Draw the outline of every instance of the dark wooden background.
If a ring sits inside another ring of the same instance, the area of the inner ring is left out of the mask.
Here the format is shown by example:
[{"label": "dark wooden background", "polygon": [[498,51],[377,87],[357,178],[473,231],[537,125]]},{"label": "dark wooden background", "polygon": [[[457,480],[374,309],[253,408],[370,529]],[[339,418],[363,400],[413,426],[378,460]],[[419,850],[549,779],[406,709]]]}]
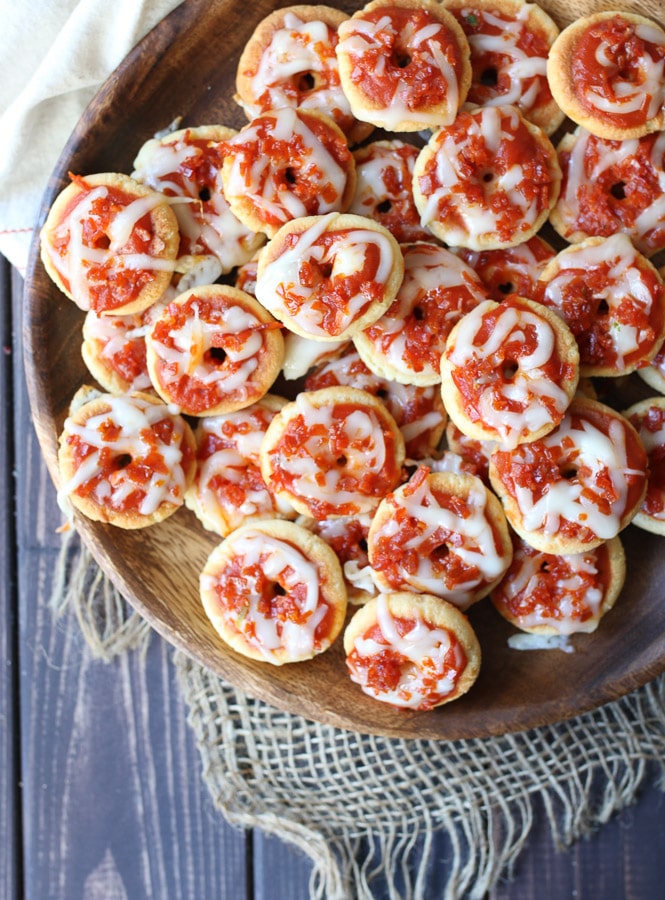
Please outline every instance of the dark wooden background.
[{"label": "dark wooden background", "polygon": [[[303,900],[309,896],[310,860],[275,837],[231,828],[215,809],[201,778],[200,763],[176,681],[171,648],[154,636],[145,660],[132,652],[108,664],[92,660],[75,621],[67,617],[55,618],[48,605],[60,539],[56,530],[62,520],[31,424],[21,358],[21,277],[0,257],[0,297],[3,302],[0,389],[3,416],[0,443],[2,521],[0,601],[0,869],[0,897],[52,900]],[[519,861],[515,879],[492,892],[492,900],[575,898],[579,900],[654,900],[665,896],[665,796],[650,778],[637,801],[591,837],[564,853],[556,852],[541,810]],[[445,869],[445,840],[441,837],[431,860],[428,897],[439,897]]]}]

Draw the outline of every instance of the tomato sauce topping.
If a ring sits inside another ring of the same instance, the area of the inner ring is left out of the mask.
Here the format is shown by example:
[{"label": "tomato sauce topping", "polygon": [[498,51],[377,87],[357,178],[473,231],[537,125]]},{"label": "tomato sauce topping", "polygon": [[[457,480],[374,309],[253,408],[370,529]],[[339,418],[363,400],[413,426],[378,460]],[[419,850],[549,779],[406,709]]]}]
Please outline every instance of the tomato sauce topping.
[{"label": "tomato sauce topping", "polygon": [[[123,255],[137,254],[153,256],[164,248],[164,243],[154,232],[151,210],[137,220],[126,242],[113,253],[108,253],[103,262],[85,261],[86,290],[89,296],[89,308],[99,313],[127,305],[138,297],[143,289],[154,281],[155,271],[149,268],[140,269],[125,267],[122,262]],[[80,224],[83,247],[95,251],[107,251],[110,245],[109,228],[115,216],[138,198],[114,186],[105,185],[102,194],[93,200]],[[86,200],[87,194],[95,189],[82,176],[70,175],[72,182],[80,188],[80,193],[75,196],[64,210],[62,222],[76,216],[76,208]],[[53,239],[53,249],[58,256],[65,260],[70,250],[71,230],[58,228]],[[69,291],[73,287],[66,267],[60,273],[64,285]]]},{"label": "tomato sauce topping", "polygon": [[641,510],[648,515],[661,519],[665,519],[665,409],[657,405],[652,405],[644,412],[631,414],[628,419],[635,427],[643,440],[648,454],[648,482],[647,491]]},{"label": "tomato sauce topping", "polygon": [[[571,64],[571,83],[579,101],[590,113],[598,114],[598,109],[619,127],[629,128],[643,124],[659,110],[663,102],[662,85],[660,83],[660,96],[653,96],[648,70],[655,65],[662,71],[665,58],[665,44],[658,44],[641,37],[635,25],[618,14],[597,22],[578,36]],[[600,105],[597,98],[605,101],[624,109],[620,111]]]},{"label": "tomato sauce topping", "polygon": [[[387,5],[361,14],[357,28],[350,33],[365,34],[362,23],[367,22],[376,27],[381,22],[382,26],[371,31],[372,38],[357,56],[361,63],[354,65],[350,77],[366,96],[382,107],[388,107],[401,84],[406,83],[408,88],[405,98],[409,111],[427,109],[445,102],[451,89],[429,45],[435,44],[437,52],[442,54],[458,81],[461,76],[462,59],[458,42],[450,29],[426,10],[412,10]],[[414,43],[408,37],[437,26],[437,30],[425,40]],[[389,24],[383,25],[387,19]]]}]

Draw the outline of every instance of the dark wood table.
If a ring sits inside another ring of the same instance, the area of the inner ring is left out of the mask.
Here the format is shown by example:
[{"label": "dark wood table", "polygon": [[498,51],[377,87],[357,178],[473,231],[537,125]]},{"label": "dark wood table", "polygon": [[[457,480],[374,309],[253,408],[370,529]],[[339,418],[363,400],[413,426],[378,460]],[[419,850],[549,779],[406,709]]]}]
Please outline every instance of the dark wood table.
[{"label": "dark wood table", "polygon": [[[62,518],[33,432],[24,381],[20,339],[22,278],[0,257],[0,293],[3,302],[0,394],[4,418],[0,441],[0,467],[5,474],[0,493],[4,522],[0,552],[2,571],[0,605],[0,755],[0,897],[33,900],[78,900],[84,898],[179,900],[301,900],[307,897],[311,864],[306,856],[261,831],[244,832],[229,826],[215,808],[201,779],[199,758],[176,680],[171,647],[154,635],[145,659],[131,652],[109,663],[93,660],[73,619],[55,616],[48,606],[60,538],[56,531]],[[514,880],[492,891],[493,900],[567,898],[653,900],[665,896],[665,795],[651,779],[636,802],[593,835],[562,853],[555,850],[542,810],[520,858]],[[433,854],[428,897],[439,897],[445,865],[443,838]]]}]

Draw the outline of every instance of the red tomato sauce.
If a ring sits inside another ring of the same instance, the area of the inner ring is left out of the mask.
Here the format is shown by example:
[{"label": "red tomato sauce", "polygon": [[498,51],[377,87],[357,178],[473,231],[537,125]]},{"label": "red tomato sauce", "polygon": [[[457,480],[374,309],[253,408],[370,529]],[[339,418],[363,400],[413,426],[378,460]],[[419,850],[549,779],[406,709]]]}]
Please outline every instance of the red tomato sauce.
[{"label": "red tomato sauce", "polygon": [[[571,63],[571,82],[578,100],[589,112],[598,114],[598,109],[587,95],[589,89],[611,102],[621,102],[621,97],[615,90],[616,81],[627,81],[638,87],[644,83],[642,64],[656,63],[665,58],[665,47],[643,40],[637,36],[633,25],[618,14],[610,18],[597,22],[578,36]],[[628,128],[640,125],[647,121],[651,95],[645,92],[641,106],[636,110],[617,113],[603,110],[601,114],[619,127]],[[611,65],[601,65],[596,57],[602,44],[604,48],[602,52],[610,61]]]},{"label": "red tomato sauce", "polygon": [[[439,67],[431,61],[432,55],[427,45],[434,42],[453,69],[458,82],[462,71],[461,55],[456,38],[449,29],[426,10],[416,10],[387,6],[383,6],[375,10],[362,13],[362,21],[376,24],[386,16],[390,17],[392,27],[377,31],[373,37],[374,45],[353,56],[361,59],[363,63],[354,65],[350,77],[363,93],[379,106],[384,108],[390,105],[399,86],[405,83],[409,89],[405,99],[409,110],[414,111],[434,107],[445,102],[449,93],[449,86]],[[409,36],[433,24],[440,24],[439,31],[422,43],[422,49],[412,44]]]}]

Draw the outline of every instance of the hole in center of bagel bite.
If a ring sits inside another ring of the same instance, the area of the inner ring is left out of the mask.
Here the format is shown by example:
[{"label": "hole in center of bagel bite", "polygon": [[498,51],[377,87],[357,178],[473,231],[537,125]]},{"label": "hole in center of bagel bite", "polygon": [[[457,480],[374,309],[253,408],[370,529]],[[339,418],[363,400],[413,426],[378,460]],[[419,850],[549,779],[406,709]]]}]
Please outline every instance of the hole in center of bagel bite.
[{"label": "hole in center of bagel bite", "polygon": [[409,51],[403,47],[396,46],[393,51],[391,60],[393,65],[398,68],[404,69],[404,68],[408,67],[412,60]]},{"label": "hole in center of bagel bite", "polygon": [[348,461],[348,460],[345,454],[340,454],[336,459],[336,463],[339,467],[343,467],[347,465]]},{"label": "hole in center of bagel bite", "polygon": [[442,562],[448,557],[450,553],[450,549],[446,543],[443,543],[438,546],[434,548],[430,554],[430,558],[435,562]]},{"label": "hole in center of bagel bite", "polygon": [[377,205],[376,210],[379,214],[386,214],[390,212],[392,208],[392,204],[391,200],[386,198],[386,199],[382,201]]},{"label": "hole in center of bagel bite", "polygon": [[209,188],[204,186],[199,190],[198,195],[199,199],[203,202],[208,202],[211,197],[211,193]]},{"label": "hole in center of bagel bite", "polygon": [[490,87],[496,87],[498,83],[498,69],[494,66],[489,66],[480,73],[479,81],[482,85]]},{"label": "hole in center of bagel bite", "polygon": [[511,381],[515,376],[518,370],[519,366],[517,362],[513,360],[504,360],[502,367],[502,376],[505,381]]},{"label": "hole in center of bagel bite", "polygon": [[607,302],[604,298],[597,298],[597,314],[601,316],[606,316],[609,312],[609,306]]},{"label": "hole in center of bagel bite", "polygon": [[287,183],[292,185],[296,183],[297,179],[297,174],[296,170],[292,167],[287,167],[284,172],[284,178]]},{"label": "hole in center of bagel bite", "polygon": [[423,321],[425,318],[425,312],[421,306],[415,306],[412,312],[413,318],[417,321]]},{"label": "hole in center of bagel bite", "polygon": [[484,171],[481,176],[483,182],[488,183],[490,183],[494,178],[494,173],[490,171]]},{"label": "hole in center of bagel bite", "polygon": [[505,282],[497,285],[498,290],[505,295],[509,295],[515,291],[515,285],[511,282]]},{"label": "hole in center of bagel bite", "polygon": [[120,470],[125,468],[131,464],[132,460],[131,455],[127,453],[123,453],[118,455],[113,461],[115,470]]},{"label": "hole in center of bagel bite", "polygon": [[626,198],[625,186],[626,186],[624,181],[619,181],[612,185],[610,189],[610,193],[614,198],[618,200],[622,200]]},{"label": "hole in center of bagel bite", "polygon": [[562,478],[568,481],[573,481],[577,479],[578,475],[578,470],[576,466],[572,464],[566,464],[561,468],[560,473]]},{"label": "hole in center of bagel bite", "polygon": [[273,582],[271,586],[273,596],[285,596],[286,592],[285,588],[278,582]]},{"label": "hole in center of bagel bite", "polygon": [[208,363],[219,366],[223,365],[226,360],[227,356],[226,352],[223,347],[211,347],[205,354],[205,359]]},{"label": "hole in center of bagel bite", "polygon": [[297,74],[295,86],[298,92],[305,93],[312,91],[316,85],[316,80],[314,74],[308,71]]}]

